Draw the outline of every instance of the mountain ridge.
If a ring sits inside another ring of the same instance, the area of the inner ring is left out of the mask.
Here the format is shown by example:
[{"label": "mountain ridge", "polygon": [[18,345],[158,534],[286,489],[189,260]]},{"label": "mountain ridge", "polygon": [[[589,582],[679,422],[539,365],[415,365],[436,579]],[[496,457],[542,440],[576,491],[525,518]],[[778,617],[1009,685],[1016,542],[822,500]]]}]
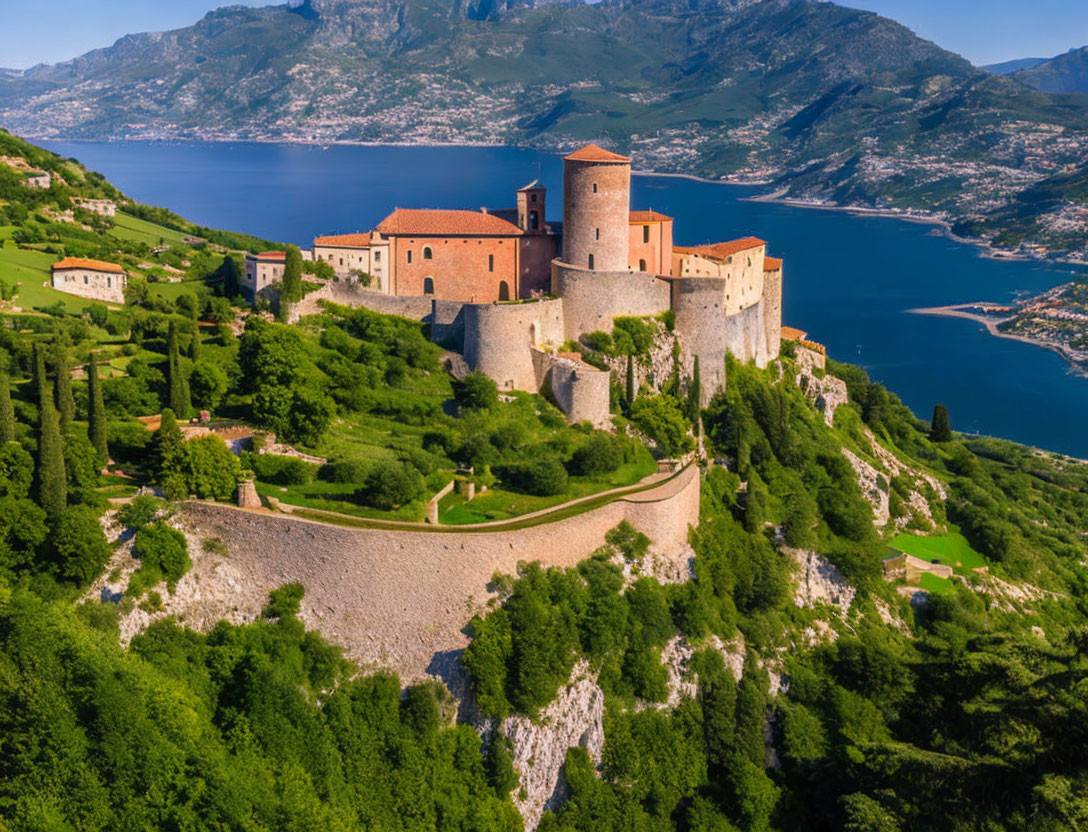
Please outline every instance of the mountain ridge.
[{"label": "mountain ridge", "polygon": [[[795,200],[916,212],[955,222],[976,221],[1011,202],[1020,191],[1080,160],[1088,150],[1088,102],[1040,93],[1009,77],[994,76],[878,14],[807,0],[605,0],[601,4],[418,0],[309,0],[298,7],[230,7],[211,12],[191,27],[152,35],[132,35],[66,63],[29,70],[19,78],[0,78],[0,123],[32,138],[264,140],[318,142],[519,144],[554,151],[591,139],[636,155],[647,169],[737,182],[769,183]],[[1088,253],[1088,234],[1071,242]]]},{"label": "mountain ridge", "polygon": [[1039,91],[1054,93],[1075,93],[1088,94],[1088,46],[1084,46],[1059,55],[1034,67],[1026,68],[1014,73],[1015,79]]}]

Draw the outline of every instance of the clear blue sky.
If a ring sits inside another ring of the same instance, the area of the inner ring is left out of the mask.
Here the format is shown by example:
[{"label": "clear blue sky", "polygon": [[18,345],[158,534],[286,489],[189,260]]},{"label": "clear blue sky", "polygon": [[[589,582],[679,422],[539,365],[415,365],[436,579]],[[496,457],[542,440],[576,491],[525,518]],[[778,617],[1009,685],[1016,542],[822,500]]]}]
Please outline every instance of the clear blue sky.
[{"label": "clear blue sky", "polygon": [[[876,11],[898,20],[929,39],[978,63],[989,63],[1024,57],[1048,57],[1088,43],[1088,0],[841,0],[846,5]],[[62,61],[98,47],[107,46],[124,34],[181,27],[192,23],[213,7],[227,4],[213,0],[25,0],[4,0],[3,24],[0,28],[0,67],[25,68],[37,63]],[[269,0],[233,0],[248,5],[270,5]]]}]

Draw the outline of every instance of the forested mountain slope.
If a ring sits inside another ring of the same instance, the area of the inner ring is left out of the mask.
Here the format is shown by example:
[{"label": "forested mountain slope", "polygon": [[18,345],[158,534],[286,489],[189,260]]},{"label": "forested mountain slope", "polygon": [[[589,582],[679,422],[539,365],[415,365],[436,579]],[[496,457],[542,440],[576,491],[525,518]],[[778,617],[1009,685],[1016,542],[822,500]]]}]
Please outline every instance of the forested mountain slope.
[{"label": "forested mountain slope", "polygon": [[[955,435],[942,408],[924,423],[864,372],[791,342],[767,370],[728,363],[729,388],[699,412],[698,380],[675,371],[633,390],[614,380],[614,433],[568,424],[543,397],[523,392],[501,401],[494,383],[477,374],[454,380],[417,322],[334,306],[288,327],[228,296],[237,252],[170,236],[157,245],[192,263],[214,253],[222,267],[169,281],[150,271],[122,305],[0,309],[0,819],[6,829],[76,828],[517,830],[525,827],[519,807],[543,830],[1068,830],[1088,817],[1088,641],[1088,464],[1004,441]],[[203,559],[232,557],[224,539],[181,535],[186,497],[225,502],[252,476],[265,496],[368,518],[411,518],[427,498],[469,466],[498,502],[453,506],[444,522],[476,522],[472,512],[527,511],[655,470],[649,448],[672,455],[694,450],[700,430],[707,449],[691,574],[659,580],[647,564],[655,542],[624,524],[607,533],[597,554],[570,570],[522,565],[514,575],[494,575],[488,608],[462,610],[471,643],[461,659],[473,692],[460,707],[439,683],[403,687],[396,677],[343,660],[342,647],[302,624],[307,582],[279,587],[263,607],[197,632],[164,611]],[[8,239],[4,254],[61,256],[81,245],[116,246],[109,222],[69,237],[40,217],[60,210],[67,192],[18,189],[3,191],[4,236],[34,228],[44,239]],[[566,345],[590,362],[626,357],[641,365],[667,320],[618,320],[614,338]],[[326,464],[274,452],[232,454],[221,437],[183,424],[202,408],[220,425],[273,432]],[[560,744],[554,703],[584,696],[589,729]],[[5,152],[91,180],[78,164],[6,139]],[[915,554],[926,570],[884,576],[883,560],[899,552]],[[566,758],[559,790],[537,795],[541,768]],[[161,488],[168,499],[132,495],[144,484]],[[148,248],[118,253],[139,262]]]},{"label": "forested mountain slope", "polygon": [[1030,184],[1082,158],[1088,149],[1088,101],[1038,92],[1013,79],[988,74],[881,16],[812,0],[737,0],[689,3],[678,0],[607,0],[601,3],[456,3],[439,0],[310,0],[299,7],[225,8],[180,31],[129,36],[71,61],[0,79],[0,122],[26,136],[71,138],[174,138],[515,143],[550,149],[596,139],[635,154],[641,167],[788,187],[793,197],[845,205],[921,210],[957,220],[986,215]]},{"label": "forested mountain slope", "polygon": [[1035,66],[1026,68],[1015,73],[1014,77],[1023,83],[1041,91],[1053,93],[1075,93],[1088,94],[1088,46],[1072,50]]}]

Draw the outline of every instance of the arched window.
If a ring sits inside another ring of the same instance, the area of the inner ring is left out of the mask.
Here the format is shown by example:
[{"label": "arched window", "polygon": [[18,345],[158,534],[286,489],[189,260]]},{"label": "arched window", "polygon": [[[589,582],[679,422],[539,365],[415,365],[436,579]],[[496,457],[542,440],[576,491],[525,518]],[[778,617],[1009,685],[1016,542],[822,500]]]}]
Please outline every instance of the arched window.
[{"label": "arched window", "polygon": [[431,247],[425,245],[422,250],[423,260],[429,260],[433,259],[433,253]]},{"label": "arched window", "polygon": [[639,272],[647,272],[647,265],[645,259],[639,259]]},{"label": "arched window", "polygon": [[594,265],[594,256],[592,253],[588,255],[588,270],[594,270],[595,266]]},{"label": "arched window", "polygon": [[[537,230],[539,226],[539,217],[538,212],[534,210],[529,213],[529,221],[528,225],[530,230]],[[533,196],[534,200],[535,200],[535,195]]]},{"label": "arched window", "polygon": [[500,281],[499,287],[498,300],[501,301],[510,301],[510,292],[508,283],[505,281]]},{"label": "arched window", "polygon": [[423,293],[426,295],[435,295],[434,281],[432,277],[425,277],[423,284]]}]

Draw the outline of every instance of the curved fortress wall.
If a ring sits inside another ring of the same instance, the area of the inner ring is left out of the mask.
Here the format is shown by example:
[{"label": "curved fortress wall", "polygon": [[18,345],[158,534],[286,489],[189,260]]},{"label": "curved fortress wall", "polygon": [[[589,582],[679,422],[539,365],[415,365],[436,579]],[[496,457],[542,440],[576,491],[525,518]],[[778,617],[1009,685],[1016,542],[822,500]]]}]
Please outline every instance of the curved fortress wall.
[{"label": "curved fortress wall", "polygon": [[643,273],[627,271],[590,271],[564,262],[554,261],[552,265],[552,293],[562,298],[564,305],[564,339],[576,340],[582,334],[599,330],[611,332],[613,328],[613,319],[618,316],[652,316],[667,311],[671,304],[671,288],[668,280]]},{"label": "curved fortress wall", "polygon": [[[487,585],[494,572],[514,573],[519,561],[539,561],[545,566],[574,566],[602,545],[605,533],[625,519],[653,540],[653,551],[670,556],[685,551],[690,527],[698,527],[700,480],[696,465],[659,486],[569,518],[520,530],[471,533],[354,529],[202,502],[185,503],[181,517],[188,531],[196,535],[221,537],[230,554],[223,567],[240,589],[221,602],[223,607],[205,610],[209,628],[219,617],[235,617],[240,606],[256,614],[266,601],[268,592],[288,582],[299,581],[306,587],[300,618],[335,644],[342,645],[349,657],[371,667],[395,669],[409,683],[441,671],[468,642],[462,630],[475,609],[483,609],[489,600]],[[194,571],[199,571],[203,555],[197,553]]]},{"label": "curved fortress wall", "polygon": [[630,161],[616,156],[614,161],[582,161],[568,156],[564,162],[564,195],[563,260],[577,266],[607,271],[627,269],[629,260]]},{"label": "curved fortress wall", "polygon": [[496,381],[500,389],[518,389],[538,393],[540,384],[534,364],[532,350],[546,344],[559,345],[563,340],[563,315],[564,301],[554,299],[526,303],[465,305],[464,310],[464,358],[469,367],[484,373]]}]

